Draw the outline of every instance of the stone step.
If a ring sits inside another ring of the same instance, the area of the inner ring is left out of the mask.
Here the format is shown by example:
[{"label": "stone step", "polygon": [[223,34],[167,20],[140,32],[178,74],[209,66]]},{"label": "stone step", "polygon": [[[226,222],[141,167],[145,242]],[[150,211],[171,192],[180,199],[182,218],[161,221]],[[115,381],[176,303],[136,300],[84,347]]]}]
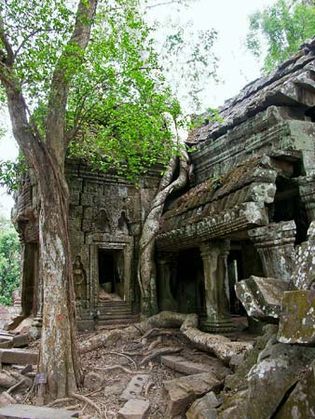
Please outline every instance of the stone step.
[{"label": "stone step", "polygon": [[103,316],[114,316],[118,315],[131,316],[133,315],[131,311],[127,311],[123,310],[125,311],[115,311],[111,312],[107,311],[99,311],[97,314],[98,317]]},{"label": "stone step", "polygon": [[98,319],[97,322],[97,326],[101,326],[122,325],[126,325],[136,323],[139,321],[139,317],[131,317],[133,318],[127,317],[129,318],[115,319]]},{"label": "stone step", "polygon": [[13,404],[0,408],[0,418],[7,419],[54,419],[52,418],[65,419],[78,418],[80,413],[76,412],[72,412],[65,409],[54,408],[34,406],[28,405],[17,404]]},{"label": "stone step", "polygon": [[33,352],[27,351],[20,349],[0,349],[0,363],[7,364],[11,364],[26,365],[30,364],[32,365],[36,365],[38,361],[38,354]]},{"label": "stone step", "polygon": [[208,372],[213,372],[213,366],[203,363],[199,363],[188,360],[181,356],[165,355],[161,357],[161,363],[171,369],[183,374],[187,375],[203,373]]}]

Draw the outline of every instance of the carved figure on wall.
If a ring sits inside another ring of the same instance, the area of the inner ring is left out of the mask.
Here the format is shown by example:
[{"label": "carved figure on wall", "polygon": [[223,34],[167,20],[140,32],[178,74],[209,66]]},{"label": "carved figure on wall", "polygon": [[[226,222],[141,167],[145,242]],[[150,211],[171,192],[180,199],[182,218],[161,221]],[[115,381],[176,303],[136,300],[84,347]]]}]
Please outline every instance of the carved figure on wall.
[{"label": "carved figure on wall", "polygon": [[74,258],[76,259],[75,260],[73,266],[73,272],[74,282],[76,297],[77,300],[81,301],[86,299],[86,273],[84,269],[83,265],[81,261],[81,257],[79,255]]},{"label": "carved figure on wall", "polygon": [[111,231],[111,229],[109,219],[107,214],[105,210],[103,209],[101,209],[94,219],[94,225],[96,230],[100,232],[110,233]]},{"label": "carved figure on wall", "polygon": [[118,220],[118,228],[121,232],[125,234],[129,234],[129,221],[126,215],[126,212],[124,211],[122,211],[120,216]]}]

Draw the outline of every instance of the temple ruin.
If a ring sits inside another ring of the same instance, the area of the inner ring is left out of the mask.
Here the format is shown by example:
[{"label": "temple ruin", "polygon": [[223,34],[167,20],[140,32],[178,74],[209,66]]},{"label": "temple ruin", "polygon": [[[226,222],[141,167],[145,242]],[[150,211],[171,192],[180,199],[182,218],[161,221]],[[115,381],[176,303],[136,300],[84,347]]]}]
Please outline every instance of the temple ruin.
[{"label": "temple ruin", "polygon": [[[193,167],[193,176],[188,187],[181,193],[167,201],[156,242],[156,259],[158,270],[158,297],[159,309],[198,314],[202,330],[209,332],[226,333],[235,327],[234,316],[252,315],[257,320],[268,318],[276,322],[279,315],[277,295],[285,290],[300,288],[291,282],[297,262],[297,249],[305,248],[309,226],[315,218],[315,41],[309,49],[303,49],[266,78],[261,78],[246,86],[235,98],[228,100],[220,110],[222,121],[214,123],[205,120],[204,125],[190,132],[187,143],[194,146],[190,156]],[[160,177],[158,167],[147,173],[136,186],[114,174],[107,174],[91,171],[84,163],[68,161],[67,174],[71,193],[70,226],[79,329],[87,329],[110,322],[132,322],[138,317],[140,296],[136,273],[140,232],[150,203],[157,189]],[[23,245],[22,308],[24,316],[32,315],[40,326],[42,302],[41,277],[38,266],[38,218],[39,204],[37,200],[36,185],[31,176],[27,176],[17,197],[14,217]],[[261,304],[263,298],[269,300]]]}]

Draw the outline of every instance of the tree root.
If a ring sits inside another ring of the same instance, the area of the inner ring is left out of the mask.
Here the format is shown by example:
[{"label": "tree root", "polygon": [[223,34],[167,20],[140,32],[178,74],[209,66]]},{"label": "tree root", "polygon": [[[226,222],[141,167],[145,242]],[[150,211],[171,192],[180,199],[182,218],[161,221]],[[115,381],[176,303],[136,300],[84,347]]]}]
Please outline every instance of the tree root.
[{"label": "tree root", "polygon": [[109,331],[93,337],[80,345],[79,349],[82,354],[102,347],[106,347],[120,340],[130,341],[139,338],[144,335],[149,333],[152,329],[163,328],[179,328],[182,334],[195,346],[199,349],[213,354],[227,365],[232,356],[246,351],[252,348],[252,344],[248,342],[240,342],[232,341],[228,338],[221,335],[205,333],[198,329],[198,316],[195,314],[186,314],[164,311],[145,320],[135,325],[130,326],[122,330],[117,329]]},{"label": "tree root", "polygon": [[121,365],[112,365],[114,366],[104,367],[94,367],[94,370],[99,371],[106,371],[104,372],[111,371],[117,369],[119,369],[126,373],[131,374],[139,374],[143,373],[142,371],[134,370],[129,369]]},{"label": "tree root", "polygon": [[132,363],[135,369],[137,369],[138,368],[136,363],[131,357],[124,353],[117,352],[111,351],[107,352],[107,354],[111,355],[115,355],[123,357],[128,360]]},{"label": "tree root", "polygon": [[156,358],[166,354],[172,354],[180,352],[182,349],[183,348],[163,347],[165,348],[160,348],[154,351],[150,354],[145,357],[140,363],[140,365],[143,365]]},{"label": "tree root", "polygon": [[71,397],[72,397],[81,401],[88,404],[88,405],[92,407],[97,411],[101,418],[105,417],[104,413],[103,412],[95,402],[87,397],[76,393],[71,393]]}]

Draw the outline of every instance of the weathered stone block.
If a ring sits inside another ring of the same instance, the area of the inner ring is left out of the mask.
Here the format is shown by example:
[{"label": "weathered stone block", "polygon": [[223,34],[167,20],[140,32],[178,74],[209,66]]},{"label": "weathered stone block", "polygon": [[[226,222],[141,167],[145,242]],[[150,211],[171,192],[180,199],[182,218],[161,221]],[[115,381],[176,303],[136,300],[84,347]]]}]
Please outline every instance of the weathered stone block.
[{"label": "weathered stone block", "polygon": [[137,375],[132,378],[128,384],[127,388],[125,389],[120,397],[121,400],[127,400],[134,399],[138,398],[141,394],[148,380],[148,375],[141,374],[143,375]]},{"label": "weathered stone block", "polygon": [[218,399],[214,392],[210,392],[203,396],[202,398],[198,399],[194,402],[186,413],[186,419],[216,419],[217,415],[216,408],[222,403]]},{"label": "weathered stone block", "polygon": [[183,377],[164,382],[164,386],[168,394],[168,404],[166,417],[171,418],[178,415],[183,415],[187,409],[188,406],[197,398],[219,387],[221,383],[212,373],[203,373]]},{"label": "weathered stone block", "polygon": [[123,408],[119,410],[118,415],[118,419],[144,419],[148,418],[149,411],[150,407],[150,404],[148,400],[132,399],[128,401],[127,401]]},{"label": "weathered stone block", "polygon": [[0,361],[1,363],[10,364],[15,364],[24,365],[33,364],[31,365],[37,364],[38,360],[38,354],[36,353],[31,352],[18,349],[0,349]]},{"label": "weathered stone block", "polygon": [[265,320],[278,319],[281,311],[281,302],[283,294],[288,288],[288,283],[274,278],[265,278],[253,276],[249,278],[236,283],[235,288],[237,296],[244,306],[249,316],[259,319]]},{"label": "weathered stone block", "polygon": [[214,370],[210,365],[189,361],[182,357],[178,356],[174,356],[168,355],[170,356],[162,356],[161,359],[162,364],[176,371],[186,375],[197,374],[207,372],[211,372]]},{"label": "weathered stone block", "polygon": [[26,405],[18,404],[13,404],[0,408],[0,418],[7,419],[50,419],[54,418],[63,419],[70,419],[75,417],[79,417],[78,412],[71,412],[64,409],[58,409],[46,407],[42,407]]},{"label": "weathered stone block", "polygon": [[315,390],[314,392],[315,384],[315,365],[314,361],[309,371],[306,375],[296,386],[292,392],[289,396],[285,403],[281,408],[277,415],[277,419],[298,418],[315,418]]},{"label": "weathered stone block", "polygon": [[280,319],[278,336],[278,340],[283,343],[296,344],[315,344],[315,290],[309,291],[298,290],[294,291],[285,292],[282,301],[282,311]]}]

